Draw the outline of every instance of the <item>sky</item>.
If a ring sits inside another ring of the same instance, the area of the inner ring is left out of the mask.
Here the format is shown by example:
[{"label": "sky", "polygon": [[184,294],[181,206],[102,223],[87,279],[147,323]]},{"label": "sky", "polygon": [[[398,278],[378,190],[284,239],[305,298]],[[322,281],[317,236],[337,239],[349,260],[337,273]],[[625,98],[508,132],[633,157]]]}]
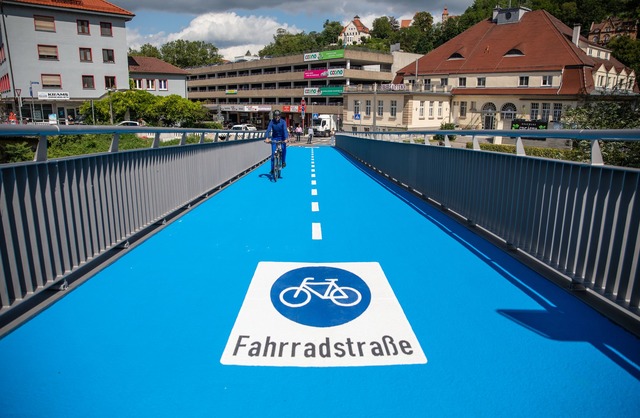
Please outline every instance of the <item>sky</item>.
[{"label": "sky", "polygon": [[266,45],[272,42],[279,27],[291,33],[321,32],[325,21],[337,21],[346,25],[357,14],[363,23],[371,29],[373,20],[382,16],[393,16],[398,20],[411,19],[416,12],[426,11],[432,14],[435,22],[440,22],[443,9],[447,8],[450,15],[460,15],[473,4],[473,0],[432,0],[428,2],[413,0],[371,0],[364,2],[333,0],[264,0],[260,2],[253,0],[185,0],[174,1],[143,0],[111,0],[110,2],[137,15],[127,25],[128,47],[135,49],[146,43],[159,47],[163,44],[176,40],[202,41],[214,44],[225,59],[232,60],[249,52],[255,56]]}]

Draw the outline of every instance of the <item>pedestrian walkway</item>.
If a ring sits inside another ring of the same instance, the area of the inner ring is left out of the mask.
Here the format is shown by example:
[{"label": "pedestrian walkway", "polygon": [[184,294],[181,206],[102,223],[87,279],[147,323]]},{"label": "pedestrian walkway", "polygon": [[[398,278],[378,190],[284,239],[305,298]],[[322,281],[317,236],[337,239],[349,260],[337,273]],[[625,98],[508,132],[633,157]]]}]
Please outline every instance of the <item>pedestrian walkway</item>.
[{"label": "pedestrian walkway", "polygon": [[424,202],[360,166],[330,146],[292,146],[281,181],[271,182],[268,162],[157,232],[44,312],[0,340],[0,416],[5,417],[441,417],[631,417],[640,411],[640,341],[573,297]]}]

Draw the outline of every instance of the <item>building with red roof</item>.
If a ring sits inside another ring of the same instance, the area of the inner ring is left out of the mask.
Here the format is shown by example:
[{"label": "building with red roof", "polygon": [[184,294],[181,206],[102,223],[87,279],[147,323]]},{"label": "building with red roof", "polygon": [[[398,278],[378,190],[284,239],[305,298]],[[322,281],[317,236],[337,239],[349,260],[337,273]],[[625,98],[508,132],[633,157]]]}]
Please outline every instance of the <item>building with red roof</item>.
[{"label": "building with red roof", "polygon": [[361,43],[365,39],[370,37],[369,29],[361,22],[360,18],[357,14],[353,20],[344,26],[338,38],[341,44],[346,45],[353,45]]},{"label": "building with red roof", "polygon": [[533,11],[521,7],[517,8],[495,8],[492,18],[480,22],[454,38],[398,71],[391,85],[375,86],[376,92],[345,90],[345,129],[396,130],[438,128],[444,123],[452,123],[462,128],[495,129],[510,129],[512,120],[517,118],[548,123],[548,128],[558,128],[563,109],[583,104],[587,100],[604,97],[617,100],[636,99],[639,92],[635,73],[612,56],[610,51],[580,35],[578,26],[572,29],[544,10]]},{"label": "building with red roof", "polygon": [[129,75],[133,83],[133,89],[145,90],[155,95],[162,96],[166,96],[175,94],[187,99],[187,77],[189,72],[157,58],[141,56],[129,56],[128,60],[129,68]]}]

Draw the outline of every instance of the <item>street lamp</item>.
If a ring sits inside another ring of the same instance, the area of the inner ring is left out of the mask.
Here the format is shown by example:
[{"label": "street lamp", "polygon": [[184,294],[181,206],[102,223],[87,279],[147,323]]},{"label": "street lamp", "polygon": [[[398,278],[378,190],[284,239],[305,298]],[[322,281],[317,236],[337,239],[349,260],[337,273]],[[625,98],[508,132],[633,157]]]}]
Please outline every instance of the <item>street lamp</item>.
[{"label": "street lamp", "polygon": [[29,91],[31,99],[31,118],[32,122],[35,122],[35,109],[33,91],[33,85],[40,85],[39,81],[30,81]]}]

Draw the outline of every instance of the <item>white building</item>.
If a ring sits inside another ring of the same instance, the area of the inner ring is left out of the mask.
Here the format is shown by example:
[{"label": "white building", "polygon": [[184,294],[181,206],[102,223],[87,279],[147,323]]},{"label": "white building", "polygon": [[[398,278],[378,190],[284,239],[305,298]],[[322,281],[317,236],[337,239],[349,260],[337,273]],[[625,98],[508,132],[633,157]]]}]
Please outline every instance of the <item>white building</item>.
[{"label": "white building", "polygon": [[363,39],[370,38],[369,29],[360,21],[360,17],[356,15],[352,21],[344,27],[338,37],[341,44],[346,45],[353,45],[361,43]]},{"label": "white building", "polygon": [[0,32],[0,88],[3,117],[10,111],[33,120],[45,120],[54,113],[60,120],[70,115],[75,117],[77,108],[85,101],[103,97],[109,89],[129,89],[129,80],[125,23],[135,17],[133,13],[102,0],[5,0],[0,2],[2,17]]},{"label": "white building", "polygon": [[155,95],[159,96],[178,95],[183,98],[187,98],[187,78],[188,72],[157,58],[140,56],[129,56],[129,75],[132,81],[132,88],[140,90],[145,90]]}]

